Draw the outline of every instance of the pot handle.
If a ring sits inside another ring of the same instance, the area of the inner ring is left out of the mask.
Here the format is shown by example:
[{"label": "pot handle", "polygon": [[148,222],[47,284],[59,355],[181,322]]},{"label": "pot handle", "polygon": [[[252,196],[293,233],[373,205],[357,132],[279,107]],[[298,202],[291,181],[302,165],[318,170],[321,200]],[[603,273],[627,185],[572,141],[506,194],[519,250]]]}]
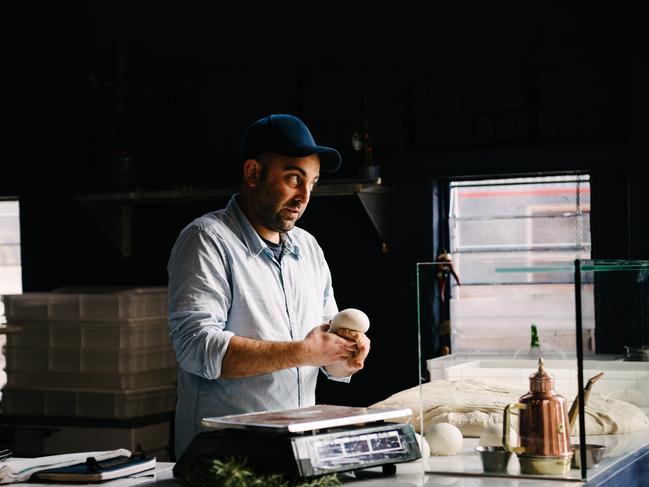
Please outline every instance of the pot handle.
[{"label": "pot handle", "polygon": [[512,447],[510,444],[510,417],[512,409],[523,410],[527,408],[527,404],[517,403],[511,403],[505,407],[504,411],[503,424],[503,432],[502,439],[503,445],[506,451],[516,453],[525,453],[525,447]]}]

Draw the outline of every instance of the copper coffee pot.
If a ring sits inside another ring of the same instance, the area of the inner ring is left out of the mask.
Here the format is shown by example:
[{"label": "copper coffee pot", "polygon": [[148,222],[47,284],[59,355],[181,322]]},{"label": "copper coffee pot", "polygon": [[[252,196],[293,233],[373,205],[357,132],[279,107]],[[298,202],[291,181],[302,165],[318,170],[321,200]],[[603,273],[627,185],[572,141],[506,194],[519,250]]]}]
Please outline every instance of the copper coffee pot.
[{"label": "copper coffee pot", "polygon": [[[543,358],[539,358],[538,371],[530,376],[530,391],[519,399],[518,403],[509,404],[504,410],[503,433],[503,444],[506,450],[517,453],[522,473],[543,474],[557,474],[568,473],[572,454],[570,440],[570,430],[565,398],[554,391],[554,377],[545,370]],[[518,436],[520,440],[520,446],[511,446],[509,435],[511,410],[519,410],[519,426]]]}]

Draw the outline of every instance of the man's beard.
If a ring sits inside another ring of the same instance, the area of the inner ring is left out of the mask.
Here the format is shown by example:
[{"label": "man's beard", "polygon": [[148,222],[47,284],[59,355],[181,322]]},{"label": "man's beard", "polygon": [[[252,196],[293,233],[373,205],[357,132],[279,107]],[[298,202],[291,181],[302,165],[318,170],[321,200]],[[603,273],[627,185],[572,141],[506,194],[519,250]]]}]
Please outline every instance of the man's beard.
[{"label": "man's beard", "polygon": [[[294,220],[289,220],[282,218],[280,211],[282,207],[278,205],[278,198],[275,192],[263,181],[258,189],[256,205],[257,217],[260,223],[266,228],[275,232],[286,232],[293,229],[298,218]],[[284,205],[298,209],[299,203],[291,201]]]}]

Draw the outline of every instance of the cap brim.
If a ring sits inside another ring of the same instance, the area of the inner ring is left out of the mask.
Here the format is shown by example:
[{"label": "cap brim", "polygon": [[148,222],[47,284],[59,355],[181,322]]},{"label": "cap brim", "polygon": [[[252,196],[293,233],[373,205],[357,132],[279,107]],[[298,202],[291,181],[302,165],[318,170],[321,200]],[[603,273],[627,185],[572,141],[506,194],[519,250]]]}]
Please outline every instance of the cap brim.
[{"label": "cap brim", "polygon": [[341,165],[341,157],[338,151],[332,148],[318,146],[318,150],[316,151],[320,157],[321,171],[328,172],[333,172],[339,169]]},{"label": "cap brim", "polygon": [[288,148],[284,148],[280,153],[293,157],[304,157],[316,153],[319,155],[321,172],[333,172],[339,169],[341,165],[341,157],[338,151],[332,148],[323,146],[316,145],[314,146],[301,146]]}]

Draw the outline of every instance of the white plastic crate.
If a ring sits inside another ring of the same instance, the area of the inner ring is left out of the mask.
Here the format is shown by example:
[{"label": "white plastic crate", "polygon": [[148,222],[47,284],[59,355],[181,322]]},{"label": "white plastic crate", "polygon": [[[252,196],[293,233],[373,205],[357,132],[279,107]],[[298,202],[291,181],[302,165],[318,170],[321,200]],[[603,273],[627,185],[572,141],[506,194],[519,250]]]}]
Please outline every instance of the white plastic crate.
[{"label": "white plastic crate", "polygon": [[149,456],[154,456],[159,461],[170,461],[170,421],[131,428],[121,427],[87,427],[58,425],[54,420],[49,428],[49,433],[42,438],[42,451],[38,452],[38,456],[71,453],[82,451],[95,451],[112,450],[120,448],[125,448],[133,452],[142,451]]},{"label": "white plastic crate", "polygon": [[175,384],[176,380],[176,368],[165,369],[132,373],[51,372],[15,370],[7,372],[7,387],[30,389],[52,389],[61,388],[116,390],[126,390],[147,388]]},{"label": "white plastic crate", "polygon": [[2,297],[5,307],[7,322],[19,320],[52,320],[63,321],[78,320],[95,321],[163,317],[167,315],[167,287],[144,287],[127,289],[103,288],[60,289],[50,292],[37,293],[7,294]]},{"label": "white plastic crate", "polygon": [[20,347],[12,346],[6,348],[6,370],[10,373],[14,371],[65,372],[116,373],[131,373],[173,368],[177,365],[174,350],[169,346],[158,347],[146,349],[114,349],[110,350],[94,349],[63,349],[40,347]]},{"label": "white plastic crate", "polygon": [[175,411],[176,391],[175,385],[168,386],[138,390],[114,391],[56,389],[46,390],[24,389],[8,387],[3,391],[2,408],[3,414],[35,416],[72,417],[126,419]]},{"label": "white plastic crate", "polygon": [[78,349],[82,348],[97,349],[146,349],[171,345],[166,317],[160,318],[129,319],[117,321],[74,321],[68,322],[29,320],[23,321],[14,320],[13,324],[22,328],[21,332],[8,335],[7,340],[7,347],[43,347],[67,349]]},{"label": "white plastic crate", "polygon": [[[135,427],[125,426],[113,426],[106,424],[91,426],[84,425],[89,421],[83,418],[79,418],[79,426],[69,424],[74,422],[67,418],[48,417],[43,419],[36,424],[31,422],[14,424],[6,433],[4,438],[7,446],[24,457],[32,457],[89,451],[114,450],[120,448],[125,448],[133,452],[140,451],[160,461],[169,461],[171,449],[171,421],[167,420]],[[121,422],[125,420],[103,419],[102,423]]]}]

